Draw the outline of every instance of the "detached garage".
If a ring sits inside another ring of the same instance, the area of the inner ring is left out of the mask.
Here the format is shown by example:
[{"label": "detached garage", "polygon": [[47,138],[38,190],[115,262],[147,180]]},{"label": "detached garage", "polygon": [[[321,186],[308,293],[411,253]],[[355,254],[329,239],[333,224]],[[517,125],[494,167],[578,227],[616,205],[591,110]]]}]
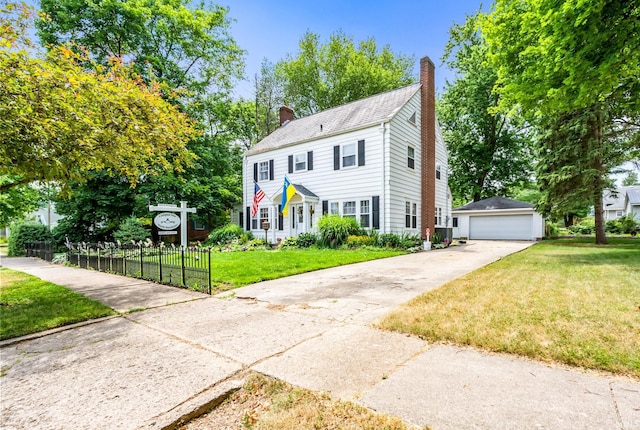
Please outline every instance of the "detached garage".
[{"label": "detached garage", "polygon": [[529,240],[533,241],[542,239],[544,228],[544,221],[541,215],[536,212],[532,204],[501,197],[494,197],[487,199],[470,203],[452,210],[453,226],[453,237],[458,239],[495,240]]}]

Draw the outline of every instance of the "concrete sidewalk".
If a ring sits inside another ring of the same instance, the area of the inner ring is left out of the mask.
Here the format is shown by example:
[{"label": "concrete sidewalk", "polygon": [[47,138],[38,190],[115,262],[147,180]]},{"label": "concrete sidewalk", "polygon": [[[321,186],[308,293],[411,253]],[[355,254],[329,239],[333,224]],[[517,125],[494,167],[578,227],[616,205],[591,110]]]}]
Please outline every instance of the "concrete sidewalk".
[{"label": "concrete sidewalk", "polygon": [[121,311],[151,308],[21,342],[5,342],[0,350],[2,429],[52,428],[123,429],[164,428],[204,405],[212,404],[222,393],[240,384],[246,371],[255,370],[306,388],[330,392],[333,396],[353,400],[378,411],[398,416],[410,423],[440,429],[640,429],[640,385],[639,381],[592,374],[459,347],[433,346],[413,337],[372,329],[371,324],[398,305],[445,282],[531,245],[524,242],[472,242],[463,246],[329,269],[249,286],[216,298],[147,282],[25,259],[3,259],[0,263],[78,290]]}]

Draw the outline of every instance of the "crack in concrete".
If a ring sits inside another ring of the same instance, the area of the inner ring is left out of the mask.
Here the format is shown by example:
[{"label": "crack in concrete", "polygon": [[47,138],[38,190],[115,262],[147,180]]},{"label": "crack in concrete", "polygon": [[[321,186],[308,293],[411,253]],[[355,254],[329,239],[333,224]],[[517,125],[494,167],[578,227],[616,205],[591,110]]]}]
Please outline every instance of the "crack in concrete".
[{"label": "crack in concrete", "polygon": [[616,414],[617,419],[620,425],[620,430],[625,430],[624,422],[623,422],[621,414],[616,400],[615,395],[613,384],[613,381],[609,381],[609,387],[612,401]]}]

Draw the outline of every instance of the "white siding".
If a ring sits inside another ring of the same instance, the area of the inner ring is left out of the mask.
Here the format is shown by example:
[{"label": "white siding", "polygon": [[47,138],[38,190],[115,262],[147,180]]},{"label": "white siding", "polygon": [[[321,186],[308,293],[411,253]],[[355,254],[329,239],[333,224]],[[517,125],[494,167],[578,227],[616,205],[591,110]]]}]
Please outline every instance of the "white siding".
[{"label": "white siding", "polygon": [[[387,163],[389,174],[387,189],[387,210],[389,214],[386,226],[386,232],[419,234],[421,230],[420,218],[421,204],[421,180],[420,169],[422,158],[420,136],[420,95],[418,91],[399,111],[390,122],[389,131],[389,139]],[[418,216],[416,229],[405,229],[405,206],[406,202],[417,203]],[[415,156],[414,169],[409,168],[407,164],[407,146],[413,147]],[[407,120],[415,113],[416,121],[415,125]]]}]

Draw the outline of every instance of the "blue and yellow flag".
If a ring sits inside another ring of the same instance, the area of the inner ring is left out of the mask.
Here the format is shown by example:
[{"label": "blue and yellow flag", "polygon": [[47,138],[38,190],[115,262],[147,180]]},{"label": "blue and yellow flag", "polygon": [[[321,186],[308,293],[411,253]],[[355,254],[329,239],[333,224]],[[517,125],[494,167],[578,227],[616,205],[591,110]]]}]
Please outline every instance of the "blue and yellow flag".
[{"label": "blue and yellow flag", "polygon": [[295,195],[296,191],[295,187],[290,183],[289,179],[285,175],[284,182],[282,194],[281,209],[283,215],[288,217],[288,205],[293,196]]}]

